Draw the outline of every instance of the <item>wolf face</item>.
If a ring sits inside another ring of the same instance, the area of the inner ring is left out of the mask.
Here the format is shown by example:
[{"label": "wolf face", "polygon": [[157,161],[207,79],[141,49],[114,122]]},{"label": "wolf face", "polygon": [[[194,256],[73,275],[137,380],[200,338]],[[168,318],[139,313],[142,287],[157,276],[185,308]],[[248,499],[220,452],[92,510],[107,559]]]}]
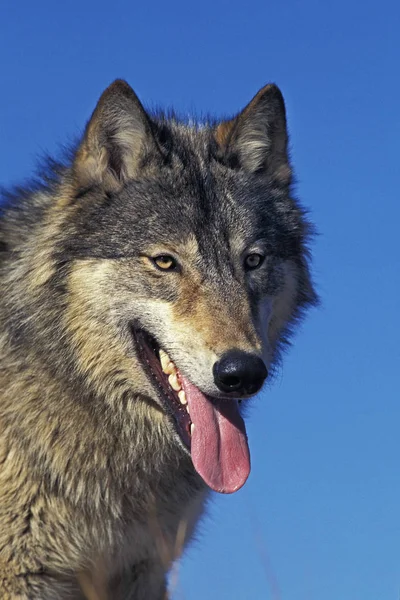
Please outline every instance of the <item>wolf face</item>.
[{"label": "wolf face", "polygon": [[237,117],[229,121],[190,127],[173,117],[147,114],[128,84],[118,80],[103,93],[77,152],[61,199],[63,235],[53,261],[67,265],[66,286],[69,299],[62,326],[69,344],[73,347],[79,369],[104,396],[112,397],[120,386],[133,388],[137,403],[152,401],[164,428],[191,457],[196,470],[212,489],[229,493],[241,487],[249,474],[249,455],[243,420],[239,414],[238,401],[258,393],[292,324],[315,299],[307,264],[306,242],[310,231],[303,212],[290,194],[291,172],[288,159],[285,111],[282,96],[274,85],[265,86]]},{"label": "wolf face", "polygon": [[[47,349],[47,360],[70,387],[83,380],[84,386],[75,395],[88,392],[119,411],[128,398],[137,414],[143,415],[179,452],[190,453],[196,471],[213,490],[230,493],[243,486],[250,468],[246,434],[238,402],[258,393],[273,366],[293,324],[316,298],[309,275],[307,247],[310,227],[301,208],[291,195],[291,171],[288,158],[285,110],[282,95],[275,85],[265,86],[239,115],[231,120],[190,126],[171,116],[147,114],[127,82],[116,81],[103,93],[69,167],[63,168],[53,188],[36,193],[34,199],[41,212],[40,225],[34,230],[34,243],[20,241],[25,234],[11,210],[4,245],[21,253],[23,267],[10,269],[10,281],[19,278],[18,291],[6,306],[21,303],[22,285],[32,300],[20,309],[18,336],[26,322],[26,337],[36,354]],[[7,323],[16,321],[14,314],[8,318],[4,310]]]}]

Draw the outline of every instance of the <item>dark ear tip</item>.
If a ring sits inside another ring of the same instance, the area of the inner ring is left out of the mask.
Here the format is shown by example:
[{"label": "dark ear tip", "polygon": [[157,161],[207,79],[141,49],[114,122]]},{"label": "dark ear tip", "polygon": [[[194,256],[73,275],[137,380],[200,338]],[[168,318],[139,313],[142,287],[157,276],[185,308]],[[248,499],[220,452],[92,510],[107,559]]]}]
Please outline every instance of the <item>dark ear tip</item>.
[{"label": "dark ear tip", "polygon": [[285,111],[285,103],[283,95],[279,87],[274,83],[270,83],[261,88],[257,95],[263,96],[266,101],[270,102],[274,102],[281,110]]},{"label": "dark ear tip", "polygon": [[123,90],[129,90],[133,89],[131,87],[126,80],[122,79],[117,79],[112,82],[108,88],[108,89]]},{"label": "dark ear tip", "polygon": [[108,98],[112,96],[134,97],[136,98],[134,91],[131,87],[125,80],[121,79],[116,79],[106,88],[102,95],[102,98]]},{"label": "dark ear tip", "polygon": [[272,82],[267,84],[261,89],[273,95],[276,94],[282,96],[282,93],[280,89],[277,84],[276,84]]}]

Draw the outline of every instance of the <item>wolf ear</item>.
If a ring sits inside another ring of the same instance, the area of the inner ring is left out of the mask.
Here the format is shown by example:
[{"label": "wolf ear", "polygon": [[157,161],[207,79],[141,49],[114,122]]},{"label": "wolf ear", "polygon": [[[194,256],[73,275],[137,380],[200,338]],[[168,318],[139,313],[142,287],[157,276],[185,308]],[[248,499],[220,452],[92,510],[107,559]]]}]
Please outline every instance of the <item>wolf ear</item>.
[{"label": "wolf ear", "polygon": [[129,178],[133,178],[137,175],[140,168],[141,158],[148,152],[159,150],[153,136],[150,121],[142,105],[131,87],[124,80],[116,80],[104,91],[86,127],[83,139],[76,155],[73,170],[76,181],[83,187],[95,183],[103,183],[106,187],[113,188],[117,187]]},{"label": "wolf ear", "polygon": [[287,185],[292,181],[287,149],[288,141],[285,106],[282,94],[277,86],[272,83],[262,88],[240,114],[231,120],[220,123],[216,128],[215,137],[228,162],[235,164],[249,172],[264,174],[280,185]]}]

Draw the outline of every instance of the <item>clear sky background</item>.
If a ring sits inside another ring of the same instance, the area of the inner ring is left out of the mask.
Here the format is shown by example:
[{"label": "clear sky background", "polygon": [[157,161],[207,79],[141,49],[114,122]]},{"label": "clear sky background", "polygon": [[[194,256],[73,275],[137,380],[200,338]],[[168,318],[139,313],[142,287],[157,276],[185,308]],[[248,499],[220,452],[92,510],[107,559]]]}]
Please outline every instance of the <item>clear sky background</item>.
[{"label": "clear sky background", "polygon": [[81,131],[103,89],[116,77],[126,78],[146,105],[173,105],[182,113],[229,115],[241,109],[265,82],[276,81],[286,98],[294,164],[298,178],[297,193],[309,208],[321,234],[314,245],[314,276],[324,304],[305,321],[276,381],[254,403],[248,422],[253,468],[248,484],[234,496],[215,496],[196,542],[191,545],[181,563],[173,600],[398,600],[400,595],[400,417],[399,236],[400,210],[399,185],[400,8],[397,1],[324,0],[235,1],[91,1],[3,0],[0,4],[0,185],[15,182],[31,174],[39,152],[54,150]]}]

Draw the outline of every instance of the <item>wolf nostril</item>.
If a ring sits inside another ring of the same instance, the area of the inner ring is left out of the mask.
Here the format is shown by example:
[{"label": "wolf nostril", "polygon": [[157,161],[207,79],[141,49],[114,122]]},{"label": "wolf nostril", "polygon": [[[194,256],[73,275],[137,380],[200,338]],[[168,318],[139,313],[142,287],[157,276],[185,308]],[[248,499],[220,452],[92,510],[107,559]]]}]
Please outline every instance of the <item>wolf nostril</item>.
[{"label": "wolf nostril", "polygon": [[261,358],[252,354],[236,350],[232,350],[224,355],[213,367],[214,380],[218,388],[224,392],[236,392],[237,395],[251,395],[257,393],[261,388],[268,374],[267,368]]},{"label": "wolf nostril", "polygon": [[224,382],[225,385],[232,389],[236,389],[237,387],[241,385],[241,380],[237,377],[231,376],[227,376],[229,377],[225,377]]}]

